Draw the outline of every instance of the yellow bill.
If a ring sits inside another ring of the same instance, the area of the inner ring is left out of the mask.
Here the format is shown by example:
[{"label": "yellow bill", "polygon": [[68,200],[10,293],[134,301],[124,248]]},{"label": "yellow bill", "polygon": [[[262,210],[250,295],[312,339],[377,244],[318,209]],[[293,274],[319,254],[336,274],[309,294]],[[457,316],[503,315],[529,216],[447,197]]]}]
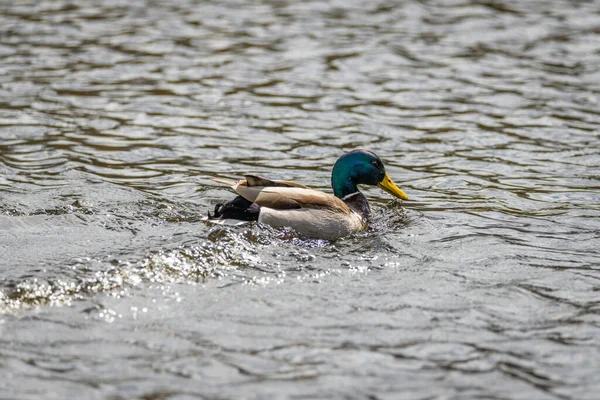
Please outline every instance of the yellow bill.
[{"label": "yellow bill", "polygon": [[386,173],[382,181],[378,183],[378,187],[382,188],[383,190],[396,197],[404,200],[408,200],[408,196],[400,189],[396,186],[387,173]]}]

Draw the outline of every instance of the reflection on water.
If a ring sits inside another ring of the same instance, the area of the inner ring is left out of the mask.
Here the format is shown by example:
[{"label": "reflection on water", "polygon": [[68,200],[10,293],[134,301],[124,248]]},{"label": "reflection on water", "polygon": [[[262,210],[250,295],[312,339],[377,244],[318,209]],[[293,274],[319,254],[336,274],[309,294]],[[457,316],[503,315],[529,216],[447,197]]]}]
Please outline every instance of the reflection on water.
[{"label": "reflection on water", "polygon": [[[4,394],[10,398],[111,398],[264,397],[286,394],[308,397],[475,398],[594,399],[600,389],[596,372],[600,367],[599,296],[600,58],[599,2],[413,1],[399,2],[173,1],[153,2],[112,0],[97,2],[29,1],[0,5],[0,254],[0,365]],[[328,191],[330,168],[342,152],[361,146],[380,154],[391,176],[412,198],[401,205],[379,190],[365,189],[376,215],[370,231],[333,243],[302,239],[290,231],[256,226],[214,227],[202,222],[208,208],[232,195],[210,179],[214,177],[238,177],[246,173],[293,180]]]}]

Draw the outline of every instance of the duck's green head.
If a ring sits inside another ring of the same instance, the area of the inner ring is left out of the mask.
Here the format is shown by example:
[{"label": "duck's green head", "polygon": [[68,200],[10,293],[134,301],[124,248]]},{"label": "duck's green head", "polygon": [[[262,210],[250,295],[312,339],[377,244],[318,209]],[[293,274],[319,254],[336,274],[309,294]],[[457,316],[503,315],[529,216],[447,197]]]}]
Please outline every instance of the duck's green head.
[{"label": "duck's green head", "polygon": [[332,186],[335,197],[342,198],[358,191],[357,184],[363,184],[377,186],[381,188],[392,195],[401,199],[407,200],[408,196],[396,186],[385,171],[385,168],[380,158],[372,152],[365,150],[357,149],[345,154],[338,159],[333,168],[332,175]]}]

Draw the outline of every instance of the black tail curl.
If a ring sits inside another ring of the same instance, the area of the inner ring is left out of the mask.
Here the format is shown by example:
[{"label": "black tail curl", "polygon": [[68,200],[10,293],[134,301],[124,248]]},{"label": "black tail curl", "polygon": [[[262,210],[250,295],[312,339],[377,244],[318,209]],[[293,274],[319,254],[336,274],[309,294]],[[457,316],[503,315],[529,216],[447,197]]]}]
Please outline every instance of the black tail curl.
[{"label": "black tail curl", "polygon": [[224,204],[216,204],[214,210],[214,214],[211,215],[209,211],[208,215],[209,219],[233,219],[245,221],[254,221],[258,220],[260,209],[259,205],[247,200],[241,196],[238,196],[229,202]]}]

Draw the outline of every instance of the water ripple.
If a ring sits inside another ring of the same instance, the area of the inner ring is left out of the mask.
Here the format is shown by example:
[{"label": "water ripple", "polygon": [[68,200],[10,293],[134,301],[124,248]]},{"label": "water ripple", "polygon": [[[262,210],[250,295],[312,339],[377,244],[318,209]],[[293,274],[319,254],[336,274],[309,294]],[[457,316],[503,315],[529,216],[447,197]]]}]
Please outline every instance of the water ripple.
[{"label": "water ripple", "polygon": [[[68,2],[60,0],[0,5],[0,254],[1,369],[10,398],[123,397],[131,398],[276,396],[394,398],[486,398],[594,399],[600,389],[595,373],[600,367],[599,262],[600,86],[598,1],[408,1],[404,2],[168,1],[153,3],[119,0]],[[411,200],[400,205],[377,189],[364,188],[376,216],[370,231],[332,243],[298,237],[291,231],[252,225],[222,228],[203,224],[205,212],[232,195],[211,177],[238,177],[248,173],[298,181],[328,191],[331,166],[343,151],[358,147],[374,150]]]}]

